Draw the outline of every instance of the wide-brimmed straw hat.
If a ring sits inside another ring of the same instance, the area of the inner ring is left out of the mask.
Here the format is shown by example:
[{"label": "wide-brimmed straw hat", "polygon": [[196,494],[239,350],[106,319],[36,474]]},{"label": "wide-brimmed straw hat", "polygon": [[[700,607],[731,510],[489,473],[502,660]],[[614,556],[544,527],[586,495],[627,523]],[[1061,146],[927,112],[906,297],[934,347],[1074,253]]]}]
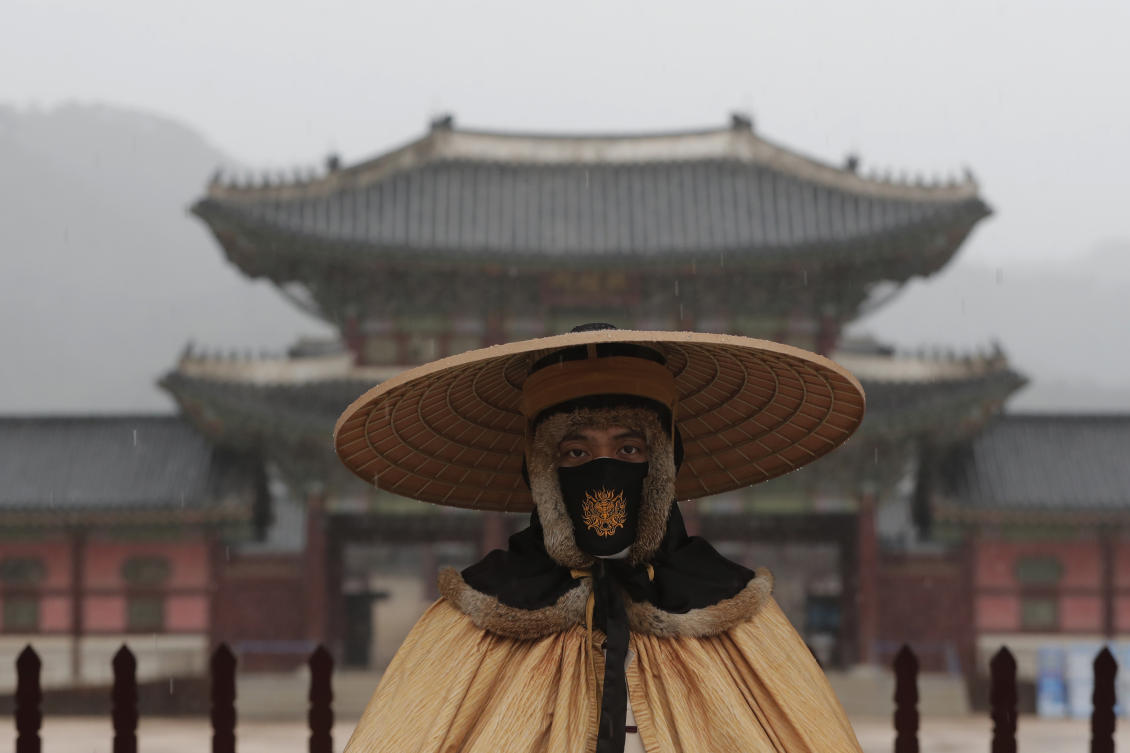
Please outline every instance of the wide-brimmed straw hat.
[{"label": "wide-brimmed straw hat", "polygon": [[[471,351],[414,368],[369,390],[347,408],[335,425],[334,446],[345,465],[361,478],[389,492],[442,505],[488,510],[531,511],[534,504],[521,473],[527,437],[537,413],[554,403],[590,394],[627,394],[648,398],[672,408],[685,453],[675,486],[678,499],[694,499],[741,488],[787,473],[820,457],[844,442],[858,428],[866,408],[863,390],[852,374],[831,360],[799,348],[746,337],[700,333],[604,329],[533,339]],[[557,350],[588,345],[590,354],[607,342],[649,347],[666,358],[665,366],[638,358],[617,358],[617,369],[609,358],[589,358],[602,367],[594,371],[583,364],[560,364],[540,369],[528,383],[532,366]]]}]

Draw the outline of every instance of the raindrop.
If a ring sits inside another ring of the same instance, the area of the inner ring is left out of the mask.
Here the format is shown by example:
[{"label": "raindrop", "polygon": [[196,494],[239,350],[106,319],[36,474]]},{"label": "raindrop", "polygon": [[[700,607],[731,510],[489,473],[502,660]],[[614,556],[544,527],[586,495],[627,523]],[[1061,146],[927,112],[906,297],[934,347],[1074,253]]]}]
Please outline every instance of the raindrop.
[{"label": "raindrop", "polygon": [[225,549],[225,561],[230,562],[230,546],[226,546]]},{"label": "raindrop", "polygon": [[873,461],[875,465],[877,465],[879,461],[879,452],[878,447],[874,448],[874,457]]},{"label": "raindrop", "polygon": [[966,312],[966,301],[965,297],[961,297],[961,313],[964,315]]},{"label": "raindrop", "polygon": [[697,273],[697,264],[696,259],[692,258],[691,271],[692,275],[696,275]]},{"label": "raindrop", "polygon": [[1003,284],[1003,268],[999,267],[996,269],[995,278],[996,284],[999,285]]},{"label": "raindrop", "polygon": [[169,694],[172,695],[174,694],[174,678],[170,677],[169,680]]},{"label": "raindrop", "polygon": [[724,268],[724,264],[725,256],[724,252],[720,254],[719,261],[720,267]]},{"label": "raindrop", "polygon": [[680,302],[679,309],[679,313],[680,325],[681,327],[681,323],[684,318],[684,305]]},{"label": "raindrop", "polygon": [[138,439],[137,437],[138,433],[136,428],[132,430],[132,435],[133,447],[137,447],[138,443]]},{"label": "raindrop", "polygon": [[807,287],[808,281],[808,276],[806,268],[805,270],[802,270],[802,282],[803,286]]},{"label": "raindrop", "polygon": [[679,290],[679,281],[677,278],[674,282],[674,294],[677,298],[680,295]]}]

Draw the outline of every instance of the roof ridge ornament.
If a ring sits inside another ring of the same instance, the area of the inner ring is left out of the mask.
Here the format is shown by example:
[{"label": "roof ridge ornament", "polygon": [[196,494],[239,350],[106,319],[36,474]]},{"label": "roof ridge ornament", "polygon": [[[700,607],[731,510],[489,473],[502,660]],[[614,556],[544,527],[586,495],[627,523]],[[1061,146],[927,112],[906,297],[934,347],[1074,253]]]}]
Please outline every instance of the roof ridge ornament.
[{"label": "roof ridge ornament", "polygon": [[733,131],[745,131],[752,132],[754,129],[754,121],[752,116],[748,113],[740,111],[732,111],[730,115],[730,126]]},{"label": "roof ridge ornament", "polygon": [[442,113],[432,118],[429,125],[431,131],[436,131],[440,130],[449,131],[454,130],[455,124],[455,118],[453,114],[449,113]]}]

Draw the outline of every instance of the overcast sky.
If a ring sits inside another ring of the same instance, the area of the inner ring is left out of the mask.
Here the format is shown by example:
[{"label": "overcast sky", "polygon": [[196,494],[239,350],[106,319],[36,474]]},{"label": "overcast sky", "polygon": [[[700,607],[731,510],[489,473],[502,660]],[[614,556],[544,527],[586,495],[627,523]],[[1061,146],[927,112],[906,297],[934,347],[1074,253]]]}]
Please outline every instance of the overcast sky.
[{"label": "overcast sky", "polygon": [[1125,202],[1130,193],[1130,97],[1124,96],[1130,67],[1130,2],[917,2],[895,1],[761,2],[385,2],[333,0],[299,4],[271,1],[5,0],[0,40],[0,101],[28,108],[74,100],[131,106],[172,116],[199,129],[220,148],[247,166],[278,168],[317,163],[332,149],[351,162],[420,136],[430,115],[450,110],[464,126],[545,131],[640,131],[721,125],[733,109],[751,111],[761,135],[832,162],[858,151],[865,171],[873,167],[940,175],[971,166],[998,216],[981,225],[962,255],[968,261],[1003,264],[1024,259],[1086,259],[1097,247],[1130,238]]}]

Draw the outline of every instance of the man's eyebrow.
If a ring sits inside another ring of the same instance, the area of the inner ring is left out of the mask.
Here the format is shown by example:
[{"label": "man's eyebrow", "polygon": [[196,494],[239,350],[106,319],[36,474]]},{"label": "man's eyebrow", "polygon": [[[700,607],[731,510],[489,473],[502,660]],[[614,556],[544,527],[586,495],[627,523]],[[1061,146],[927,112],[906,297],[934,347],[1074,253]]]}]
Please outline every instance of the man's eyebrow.
[{"label": "man's eyebrow", "polygon": [[629,438],[646,439],[644,435],[640,432],[633,430],[627,430],[629,431],[622,432],[618,434],[613,437],[615,439],[622,439]]},{"label": "man's eyebrow", "polygon": [[565,435],[560,441],[562,442],[574,440],[583,440],[587,438],[579,432],[574,430]]}]

